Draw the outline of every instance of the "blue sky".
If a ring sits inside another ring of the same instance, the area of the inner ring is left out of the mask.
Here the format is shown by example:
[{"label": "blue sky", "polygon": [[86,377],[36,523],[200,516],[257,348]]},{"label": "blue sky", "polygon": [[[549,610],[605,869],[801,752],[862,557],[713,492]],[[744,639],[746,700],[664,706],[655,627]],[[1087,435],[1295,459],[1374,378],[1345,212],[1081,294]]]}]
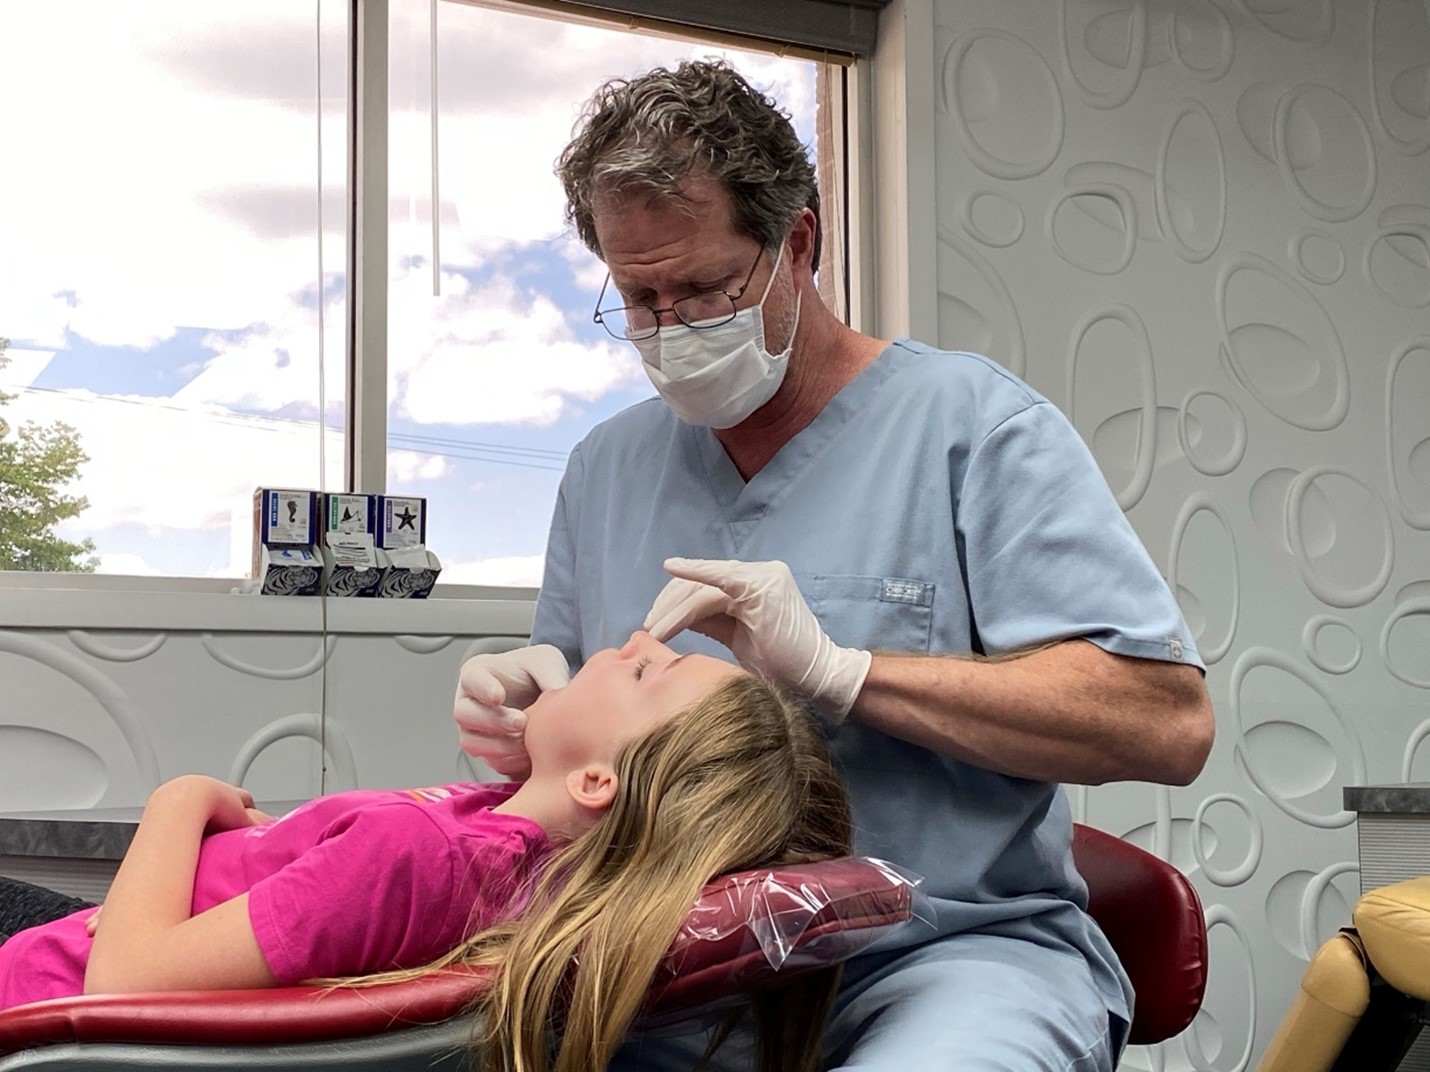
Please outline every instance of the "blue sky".
[{"label": "blue sky", "polygon": [[[31,89],[31,108],[0,111],[0,138],[24,164],[6,167],[13,211],[0,217],[0,335],[14,341],[0,388],[20,392],[6,418],[69,422],[92,457],[76,488],[92,505],[64,534],[95,539],[104,572],[238,577],[247,569],[252,487],[318,485],[318,225],[315,7],[295,0],[256,0],[237,6],[212,0],[152,0],[137,17],[100,0],[68,0],[64,5],[8,5],[0,11],[0,38],[30,42],[0,69],[0,93]],[[586,96],[603,80],[691,56],[723,55],[792,112],[803,139],[813,146],[814,67],[809,63],[454,4],[440,5],[441,297],[432,296],[431,159],[427,3],[394,0],[391,33],[390,130],[389,491],[429,497],[429,544],[445,562],[444,581],[535,584],[564,455],[593,424],[652,394],[633,347],[612,341],[589,317],[604,270],[563,227],[561,193],[550,169]],[[343,299],[343,11],[336,2],[323,5],[322,208],[328,486],[341,482]]]}]

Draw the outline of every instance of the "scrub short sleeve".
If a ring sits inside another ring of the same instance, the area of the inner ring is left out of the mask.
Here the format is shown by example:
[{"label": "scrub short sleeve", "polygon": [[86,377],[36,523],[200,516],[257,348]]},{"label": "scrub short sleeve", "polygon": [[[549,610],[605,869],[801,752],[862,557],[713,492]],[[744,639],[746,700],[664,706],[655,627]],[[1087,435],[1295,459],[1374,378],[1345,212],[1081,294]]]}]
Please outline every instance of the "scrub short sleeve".
[{"label": "scrub short sleeve", "polygon": [[1189,631],[1165,582],[1115,500],[1088,449],[1069,422],[1051,403],[1039,400],[1002,421],[974,448],[957,495],[957,526],[962,539],[968,588],[977,640],[986,654],[1004,653],[1046,642],[1081,637],[1113,653],[1202,666]]},{"label": "scrub short sleeve", "polygon": [[584,470],[579,445],[571,454],[560,485],[548,537],[542,584],[538,596],[531,638],[532,644],[552,644],[562,651],[569,666],[576,668],[582,664],[578,600],[576,580],[576,548],[579,529],[579,504]]}]

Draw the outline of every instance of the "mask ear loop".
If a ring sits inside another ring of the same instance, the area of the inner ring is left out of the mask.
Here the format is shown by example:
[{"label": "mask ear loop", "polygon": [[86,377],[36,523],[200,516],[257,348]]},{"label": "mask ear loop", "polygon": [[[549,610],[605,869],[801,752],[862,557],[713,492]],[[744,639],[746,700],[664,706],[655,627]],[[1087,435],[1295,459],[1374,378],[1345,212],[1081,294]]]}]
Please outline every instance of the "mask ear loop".
[{"label": "mask ear loop", "polygon": [[768,296],[779,269],[782,263],[782,256],[787,244],[787,236],[781,242],[774,259],[774,266],[771,275],[761,296],[758,307],[762,308],[764,303]]},{"label": "mask ear loop", "polygon": [[[782,262],[783,253],[787,245],[787,235],[778,248],[774,261],[774,268],[758,303],[754,308],[758,310],[761,349],[769,352],[766,344],[763,317],[764,313],[763,306],[769,294]],[[787,344],[782,350],[779,356],[787,358],[792,352],[794,340],[798,327],[801,309],[802,296],[796,288],[796,302],[793,322]]]}]

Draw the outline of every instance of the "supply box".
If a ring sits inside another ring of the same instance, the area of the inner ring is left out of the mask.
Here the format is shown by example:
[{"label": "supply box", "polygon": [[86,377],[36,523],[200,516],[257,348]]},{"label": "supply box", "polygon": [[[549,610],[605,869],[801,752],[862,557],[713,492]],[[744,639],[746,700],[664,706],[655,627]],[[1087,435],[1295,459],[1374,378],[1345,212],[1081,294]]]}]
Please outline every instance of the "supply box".
[{"label": "supply box", "polygon": [[377,496],[358,493],[327,493],[324,497],[322,542],[320,546],[323,565],[322,588],[327,595],[343,597],[370,597],[377,594],[384,570],[378,559],[374,533],[377,505]]},{"label": "supply box", "polygon": [[287,595],[311,595],[317,593],[320,581],[322,560],[316,545],[318,529],[318,494],[307,490],[257,488],[254,497],[254,544],[253,575],[262,594]]},{"label": "supply box", "polygon": [[378,496],[378,558],[384,569],[378,595],[389,598],[427,598],[435,584],[441,569],[437,556],[425,547],[427,525],[426,500],[420,496]]}]

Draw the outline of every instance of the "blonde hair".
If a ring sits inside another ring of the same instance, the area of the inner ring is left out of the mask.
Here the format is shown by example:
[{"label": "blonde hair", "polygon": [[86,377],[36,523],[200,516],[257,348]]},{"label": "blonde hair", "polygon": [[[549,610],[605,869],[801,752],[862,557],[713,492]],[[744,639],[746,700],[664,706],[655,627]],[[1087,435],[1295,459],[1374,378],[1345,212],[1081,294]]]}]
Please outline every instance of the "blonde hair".
[{"label": "blonde hair", "polygon": [[[638,1014],[671,942],[707,881],[728,872],[837,857],[850,852],[851,833],[847,797],[812,718],[763,681],[741,674],[622,750],[617,760],[618,792],[614,803],[593,828],[561,849],[547,864],[519,918],[480,932],[432,967],[461,963],[495,968],[492,985],[475,1006],[480,1067],[490,1072],[603,1072]],[[840,978],[838,967],[813,970],[753,999],[761,1068],[767,1072],[803,1072],[817,1068],[822,1030]],[[707,1058],[729,1034],[733,1018],[714,1037]]]}]

